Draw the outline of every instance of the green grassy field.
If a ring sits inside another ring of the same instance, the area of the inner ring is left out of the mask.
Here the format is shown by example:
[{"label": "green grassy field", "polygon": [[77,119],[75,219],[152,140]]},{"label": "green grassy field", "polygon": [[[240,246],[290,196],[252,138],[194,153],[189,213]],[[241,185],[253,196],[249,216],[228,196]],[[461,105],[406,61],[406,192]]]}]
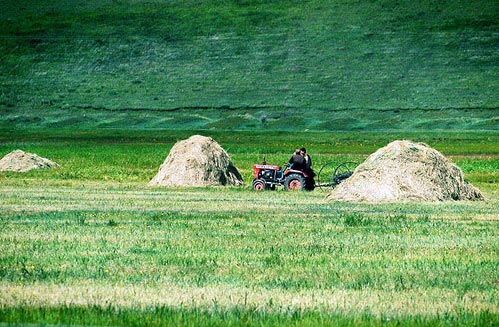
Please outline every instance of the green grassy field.
[{"label": "green grassy field", "polygon": [[[499,326],[499,146],[499,51],[499,6],[496,0],[470,1],[446,1],[220,0],[114,0],[88,1],[64,0],[28,1],[4,0],[0,14],[0,157],[18,148],[54,160],[62,166],[58,169],[25,173],[0,173],[0,326],[92,325],[98,326]],[[284,164],[295,147],[307,146],[317,169],[327,163],[362,162],[368,155],[397,138],[428,143],[461,167],[467,180],[482,191],[487,201],[381,205],[325,202],[325,191],[290,193],[282,191],[256,193],[251,191],[252,165],[266,157],[268,163]],[[196,134],[211,136],[226,149],[245,180],[243,188],[154,188],[147,185],[175,142]]]},{"label": "green grassy field", "polygon": [[4,0],[0,19],[0,127],[88,128],[101,127],[204,129],[283,130],[442,129],[498,129],[499,49],[499,6],[495,0],[469,1],[358,1],[290,0],[268,1],[253,0],[235,1],[126,1],[106,0],[89,3],[71,0],[28,1]]},{"label": "green grassy field", "polygon": [[[319,326],[324,325],[359,326],[491,326],[499,324],[499,239],[496,232],[499,226],[499,150],[496,146],[499,136],[496,132],[342,133],[311,133],[298,136],[285,132],[206,132],[226,148],[245,179],[246,186],[229,188],[154,188],[147,185],[175,141],[189,136],[193,131],[16,131],[0,135],[0,156],[17,147],[50,158],[62,165],[59,170],[0,174],[0,323],[16,326],[24,324],[142,326]],[[281,163],[295,146],[307,145],[316,164],[347,159],[361,161],[376,149],[399,137],[428,142],[463,168],[466,178],[485,193],[486,201],[409,204],[397,203],[383,205],[325,202],[325,192],[252,192],[250,186],[252,165],[267,153],[267,160]],[[262,146],[260,139],[271,140]]]}]

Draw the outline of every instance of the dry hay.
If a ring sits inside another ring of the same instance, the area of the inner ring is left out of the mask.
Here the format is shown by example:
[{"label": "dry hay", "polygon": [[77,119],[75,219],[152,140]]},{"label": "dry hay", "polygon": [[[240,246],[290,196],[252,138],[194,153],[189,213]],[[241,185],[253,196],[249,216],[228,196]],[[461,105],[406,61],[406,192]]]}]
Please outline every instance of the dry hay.
[{"label": "dry hay", "polygon": [[211,186],[222,185],[227,186],[244,184],[242,178],[236,167],[233,166],[227,153],[213,138],[195,135],[186,140],[180,141],[175,144],[154,178],[150,181],[149,185],[172,186]]},{"label": "dry hay", "polygon": [[3,157],[0,161],[0,171],[26,172],[35,169],[39,169],[56,168],[60,166],[52,161],[34,154],[22,151],[23,150],[14,150],[8,154]]},{"label": "dry hay", "polygon": [[478,189],[465,181],[461,170],[436,150],[423,143],[415,143],[408,141],[395,141],[380,149],[368,157],[365,162],[358,166],[351,177],[339,185],[326,198],[330,200],[369,202],[388,202],[392,201],[411,202],[457,200],[483,200],[483,196]]}]

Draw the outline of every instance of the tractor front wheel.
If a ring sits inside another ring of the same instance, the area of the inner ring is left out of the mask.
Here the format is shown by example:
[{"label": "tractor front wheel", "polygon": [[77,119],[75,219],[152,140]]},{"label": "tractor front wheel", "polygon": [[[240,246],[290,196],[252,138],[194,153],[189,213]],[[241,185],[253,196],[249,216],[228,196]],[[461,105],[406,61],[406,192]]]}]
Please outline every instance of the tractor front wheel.
[{"label": "tractor front wheel", "polygon": [[257,191],[261,191],[267,189],[267,187],[264,180],[260,179],[255,179],[252,184],[252,186],[253,190]]},{"label": "tractor front wheel", "polygon": [[291,175],[287,176],[284,182],[284,186],[285,190],[295,191],[304,190],[305,188],[305,178],[302,176],[298,174],[289,174]]}]

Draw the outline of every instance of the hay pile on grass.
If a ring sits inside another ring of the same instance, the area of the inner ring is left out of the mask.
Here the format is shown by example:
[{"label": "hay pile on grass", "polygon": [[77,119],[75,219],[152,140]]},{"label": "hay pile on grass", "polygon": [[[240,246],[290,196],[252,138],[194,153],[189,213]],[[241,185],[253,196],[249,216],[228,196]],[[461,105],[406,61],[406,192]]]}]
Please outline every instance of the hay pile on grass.
[{"label": "hay pile on grass", "polygon": [[394,201],[411,202],[457,200],[483,200],[483,196],[478,189],[465,181],[461,170],[436,150],[423,143],[415,143],[408,141],[395,141],[380,149],[367,158],[367,160],[356,168],[351,177],[338,186],[327,196],[328,200],[371,202],[387,202]]},{"label": "hay pile on grass", "polygon": [[58,164],[50,160],[31,153],[25,152],[21,150],[14,150],[8,154],[3,157],[0,161],[0,171],[26,172],[35,169],[43,169],[56,168],[60,166]]},{"label": "hay pile on grass", "polygon": [[243,185],[243,180],[237,169],[232,163],[227,153],[213,138],[195,135],[187,139],[176,143],[172,148],[169,154],[160,168],[156,176],[150,181],[149,185],[170,186],[214,186],[221,185],[226,186],[239,185]]}]

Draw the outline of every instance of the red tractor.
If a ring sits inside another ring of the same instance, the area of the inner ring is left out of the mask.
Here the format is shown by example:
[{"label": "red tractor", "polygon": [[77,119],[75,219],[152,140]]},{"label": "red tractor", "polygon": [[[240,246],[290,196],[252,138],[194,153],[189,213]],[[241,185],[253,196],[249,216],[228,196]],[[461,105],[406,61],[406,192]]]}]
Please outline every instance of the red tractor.
[{"label": "red tractor", "polygon": [[[284,186],[284,190],[307,190],[311,191],[318,187],[322,189],[325,187],[334,187],[350,177],[353,173],[352,167],[356,164],[352,162],[344,162],[334,168],[327,169],[332,163],[325,164],[319,171],[317,176],[318,182],[316,185],[313,172],[309,172],[291,169],[287,163],[284,170],[279,165],[258,164],[254,164],[254,179],[252,184],[252,188],[257,191],[266,190],[275,190],[277,186]],[[333,177],[327,178],[322,177],[323,182],[321,182],[321,175],[328,175]]]},{"label": "red tractor", "polygon": [[284,186],[285,190],[314,190],[315,186],[315,181],[312,174],[299,170],[290,169],[287,164],[285,171],[280,167],[282,166],[262,164],[254,164],[254,179],[251,187],[255,190],[262,190],[267,189],[274,190],[278,184]]}]

